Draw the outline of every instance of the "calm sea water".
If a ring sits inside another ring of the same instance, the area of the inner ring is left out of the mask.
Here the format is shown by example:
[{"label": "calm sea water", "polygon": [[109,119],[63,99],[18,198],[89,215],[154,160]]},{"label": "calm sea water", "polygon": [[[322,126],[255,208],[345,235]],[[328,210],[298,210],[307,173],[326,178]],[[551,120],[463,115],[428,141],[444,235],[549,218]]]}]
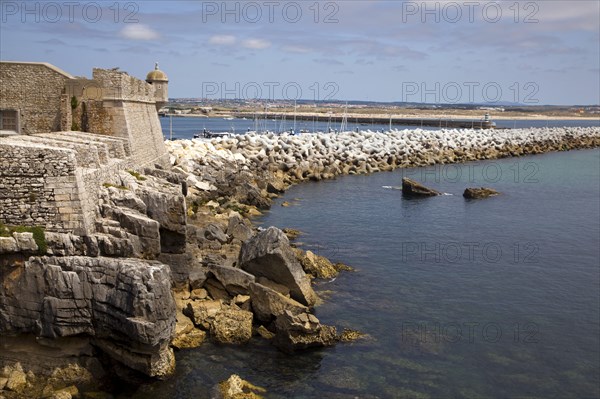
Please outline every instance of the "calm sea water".
[{"label": "calm sea water", "polygon": [[[200,133],[205,129],[214,132],[228,132],[238,134],[242,134],[249,130],[256,130],[255,121],[248,119],[239,119],[227,120],[219,118],[175,117],[171,118],[161,117],[160,121],[165,139],[169,138],[171,120],[172,122],[173,139],[191,139],[196,134]],[[498,127],[513,128],[542,127],[585,126],[600,126],[600,119],[594,120],[573,121],[569,120],[551,121],[529,120],[500,120],[496,122]],[[311,131],[328,131],[328,128],[340,129],[340,123],[330,124],[326,122],[296,121],[296,131],[304,130]],[[287,120],[284,124],[279,120],[267,120],[266,125],[267,130],[279,132],[291,129],[294,125],[293,120]],[[360,124],[349,120],[347,129],[352,130],[358,128],[362,130],[366,129],[383,131],[389,129],[389,125],[383,124]],[[394,126],[399,129],[422,128],[419,126]],[[265,130],[264,120],[257,130]],[[437,130],[435,127],[422,129]]]},{"label": "calm sea water", "polygon": [[[346,176],[333,181],[303,184],[290,189],[259,222],[263,224],[301,229],[303,247],[356,267],[356,271],[344,273],[333,281],[321,281],[316,288],[327,301],[315,311],[323,323],[355,329],[371,335],[365,340],[290,356],[282,354],[260,339],[243,347],[219,346],[209,343],[198,349],[178,352],[176,378],[140,388],[134,398],[209,398],[209,387],[233,373],[268,389],[268,398],[482,398],[595,398],[600,396],[600,150],[596,149],[438,167],[420,168],[362,176]],[[397,188],[407,175],[449,195],[424,199],[404,200]],[[491,186],[503,194],[487,200],[467,201],[460,195],[466,187]],[[278,206],[283,200],[293,203],[291,207]]]}]

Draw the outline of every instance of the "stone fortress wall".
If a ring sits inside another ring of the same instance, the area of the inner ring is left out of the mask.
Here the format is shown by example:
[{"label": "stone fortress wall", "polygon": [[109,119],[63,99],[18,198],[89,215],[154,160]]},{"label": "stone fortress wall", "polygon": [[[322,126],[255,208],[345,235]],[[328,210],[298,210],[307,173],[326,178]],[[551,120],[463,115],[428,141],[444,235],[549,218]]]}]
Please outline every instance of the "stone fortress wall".
[{"label": "stone fortress wall", "polygon": [[31,63],[7,62],[1,61],[0,66],[0,110],[18,111],[21,134],[31,134],[49,132],[60,130],[61,124],[61,98],[67,81],[74,77],[56,67],[46,63]]},{"label": "stone fortress wall", "polygon": [[153,85],[116,70],[93,69],[93,79],[76,78],[49,64],[38,63],[0,62],[0,111],[17,112],[19,121],[17,134],[0,138],[0,222],[13,225],[42,226],[48,231],[71,232],[80,235],[94,234],[99,191],[104,184],[117,184],[118,171],[168,164],[168,160],[157,112],[157,104]]}]

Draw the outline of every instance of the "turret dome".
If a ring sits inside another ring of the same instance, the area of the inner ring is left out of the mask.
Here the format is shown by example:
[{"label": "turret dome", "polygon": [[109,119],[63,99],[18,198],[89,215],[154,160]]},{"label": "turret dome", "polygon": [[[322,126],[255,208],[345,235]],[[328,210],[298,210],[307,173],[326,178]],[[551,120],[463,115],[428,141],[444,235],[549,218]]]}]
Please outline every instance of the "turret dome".
[{"label": "turret dome", "polygon": [[168,79],[167,74],[160,70],[158,66],[158,62],[156,63],[155,64],[155,69],[151,71],[147,74],[146,81],[148,82],[157,81],[168,82]]}]

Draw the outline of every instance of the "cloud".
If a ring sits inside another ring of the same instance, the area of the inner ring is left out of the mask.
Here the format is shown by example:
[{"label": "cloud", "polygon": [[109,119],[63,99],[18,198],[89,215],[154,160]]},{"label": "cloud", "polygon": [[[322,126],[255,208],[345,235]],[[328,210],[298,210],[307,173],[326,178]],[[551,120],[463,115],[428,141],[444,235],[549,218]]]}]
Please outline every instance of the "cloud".
[{"label": "cloud", "polygon": [[360,65],[372,65],[375,63],[372,61],[368,61],[364,59],[360,58],[362,59],[357,59],[355,62],[355,64]]},{"label": "cloud", "polygon": [[214,35],[209,38],[208,43],[214,45],[218,45],[227,46],[232,45],[236,43],[236,37],[232,35]]},{"label": "cloud", "polygon": [[331,65],[344,65],[344,63],[334,59],[324,58],[320,58],[318,59],[313,59],[313,60],[315,63]]},{"label": "cloud", "polygon": [[271,46],[271,44],[269,41],[262,39],[248,39],[244,41],[243,41],[242,45],[246,48],[251,49],[263,49],[267,48]]},{"label": "cloud", "polygon": [[54,38],[45,40],[41,41],[38,41],[38,43],[46,44],[49,45],[66,45],[66,43],[64,41]]},{"label": "cloud", "polygon": [[397,66],[393,66],[392,69],[397,72],[403,72],[407,71],[407,67],[404,65],[395,65]]},{"label": "cloud", "polygon": [[142,24],[131,24],[133,25],[128,25],[120,31],[121,36],[127,39],[134,40],[138,40],[145,41],[158,39],[160,36],[158,33],[146,25]]},{"label": "cloud", "polygon": [[283,51],[289,52],[292,53],[307,53],[311,51],[311,49],[307,47],[300,45],[286,45],[282,47]]},{"label": "cloud", "polygon": [[225,63],[214,62],[210,63],[214,66],[221,67],[230,67],[230,65]]}]

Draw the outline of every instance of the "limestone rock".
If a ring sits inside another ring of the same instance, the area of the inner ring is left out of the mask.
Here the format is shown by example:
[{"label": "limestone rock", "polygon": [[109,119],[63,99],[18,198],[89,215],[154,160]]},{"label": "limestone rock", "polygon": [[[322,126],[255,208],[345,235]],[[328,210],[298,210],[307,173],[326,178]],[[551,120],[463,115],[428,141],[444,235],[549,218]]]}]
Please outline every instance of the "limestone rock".
[{"label": "limestone rock", "polygon": [[212,323],[217,314],[223,309],[223,303],[219,300],[207,300],[205,301],[196,301],[189,303],[184,311],[184,314],[191,318],[195,325],[204,329],[205,330],[209,330]]},{"label": "limestone rock", "polygon": [[294,314],[308,311],[307,307],[290,298],[288,298],[272,289],[257,283],[252,283],[250,286],[250,295],[252,303],[252,308],[257,319],[265,322],[269,322],[276,317],[283,313],[287,310]]},{"label": "limestone rock", "polygon": [[168,346],[175,327],[175,304],[171,291],[169,267],[161,263],[136,259],[94,258],[78,256],[74,257],[33,257],[23,264],[13,266],[10,279],[4,275],[0,285],[0,334],[30,333],[49,338],[72,336],[83,334],[91,336],[94,344],[122,364],[151,376],[161,377],[172,370]]},{"label": "limestone rock", "polygon": [[269,340],[274,338],[275,336],[275,334],[270,331],[262,325],[258,327],[256,331],[258,335],[260,335],[262,338],[267,339]]},{"label": "limestone rock", "polygon": [[155,259],[161,254],[161,247],[160,224],[156,221],[135,211],[126,208],[114,207],[112,208],[105,208],[105,214],[110,217],[119,222],[121,227],[131,234],[139,237],[144,257],[148,259]]},{"label": "limestone rock", "polygon": [[402,195],[408,197],[420,197],[437,196],[442,194],[436,190],[430,189],[419,183],[406,177],[402,179]]},{"label": "limestone rock", "polygon": [[213,338],[219,343],[232,344],[240,344],[248,342],[252,336],[252,325],[253,315],[251,312],[238,309],[231,307],[218,312],[211,325],[210,331]]},{"label": "limestone rock", "polygon": [[210,277],[205,281],[204,286],[210,296],[211,297],[216,300],[221,300],[224,302],[230,302],[230,295],[223,285],[219,281],[214,278]]},{"label": "limestone rock", "polygon": [[202,300],[207,298],[208,294],[208,292],[203,288],[196,288],[198,289],[193,289],[190,293],[190,299],[195,300]]},{"label": "limestone rock", "polygon": [[204,235],[206,239],[210,240],[211,241],[217,241],[222,244],[224,244],[228,242],[228,237],[218,225],[214,224],[209,224],[205,229]]},{"label": "limestone rock", "polygon": [[481,188],[466,188],[463,194],[463,197],[469,199],[478,199],[487,198],[491,196],[495,196],[499,194],[499,192],[490,188],[481,187]]},{"label": "limestone rock", "polygon": [[3,374],[6,374],[7,380],[4,387],[6,390],[18,392],[22,390],[26,386],[27,382],[27,376],[24,372],[20,363],[16,363],[14,367],[7,368],[9,370],[4,370]]},{"label": "limestone rock", "polygon": [[248,295],[249,284],[255,281],[255,277],[247,272],[238,268],[213,264],[209,264],[208,267],[209,272],[220,282],[228,293],[233,296],[240,294]]},{"label": "limestone rock", "polygon": [[17,247],[19,251],[24,252],[33,253],[38,251],[38,247],[33,237],[33,233],[27,232],[19,233],[14,231],[13,236],[14,240],[15,239]]},{"label": "limestone rock", "polygon": [[47,253],[50,255],[61,256],[69,256],[84,255],[84,241],[82,237],[71,234],[51,232],[45,232],[45,238],[47,243],[48,249]]},{"label": "limestone rock", "polygon": [[205,341],[206,337],[206,332],[196,328],[194,328],[190,331],[176,337],[172,342],[172,346],[177,349],[190,349],[198,347]]},{"label": "limestone rock", "polygon": [[19,251],[16,240],[12,237],[0,237],[0,255],[3,254],[14,253]]},{"label": "limestone rock", "polygon": [[304,305],[311,306],[316,303],[317,297],[310,284],[310,280],[305,273],[293,252],[288,239],[282,231],[274,227],[270,227],[243,243],[239,256],[238,265],[244,270],[258,277],[264,277],[289,288],[291,297]]},{"label": "limestone rock", "polygon": [[275,323],[276,333],[273,343],[277,348],[285,352],[290,353],[299,350],[315,347],[330,346],[335,344],[338,340],[335,327],[321,325],[319,321],[314,315],[306,313],[295,314],[289,311],[286,311],[278,316]]},{"label": "limestone rock", "polygon": [[136,211],[140,213],[145,215],[147,212],[147,207],[145,203],[136,195],[132,192],[128,190],[123,190],[113,187],[108,187],[109,196],[110,200],[115,206],[120,207],[128,208]]},{"label": "limestone rock", "polygon": [[279,293],[289,298],[290,296],[290,289],[283,285],[279,284],[276,283],[264,277],[259,277],[256,281],[257,283],[269,288],[270,288]]},{"label": "limestone rock", "polygon": [[212,398],[217,399],[259,399],[263,398],[260,394],[267,392],[264,388],[256,386],[242,379],[237,375],[233,374],[229,379],[218,384],[218,386],[214,388]]},{"label": "limestone rock", "polygon": [[307,251],[306,253],[300,260],[305,272],[310,274],[317,278],[332,278],[338,276],[338,271],[334,265],[326,258],[322,256],[316,255],[311,251]]},{"label": "limestone rock", "polygon": [[247,240],[253,236],[253,232],[250,226],[248,226],[240,216],[237,214],[229,218],[227,231],[227,235],[235,239],[237,239],[243,242]]}]

